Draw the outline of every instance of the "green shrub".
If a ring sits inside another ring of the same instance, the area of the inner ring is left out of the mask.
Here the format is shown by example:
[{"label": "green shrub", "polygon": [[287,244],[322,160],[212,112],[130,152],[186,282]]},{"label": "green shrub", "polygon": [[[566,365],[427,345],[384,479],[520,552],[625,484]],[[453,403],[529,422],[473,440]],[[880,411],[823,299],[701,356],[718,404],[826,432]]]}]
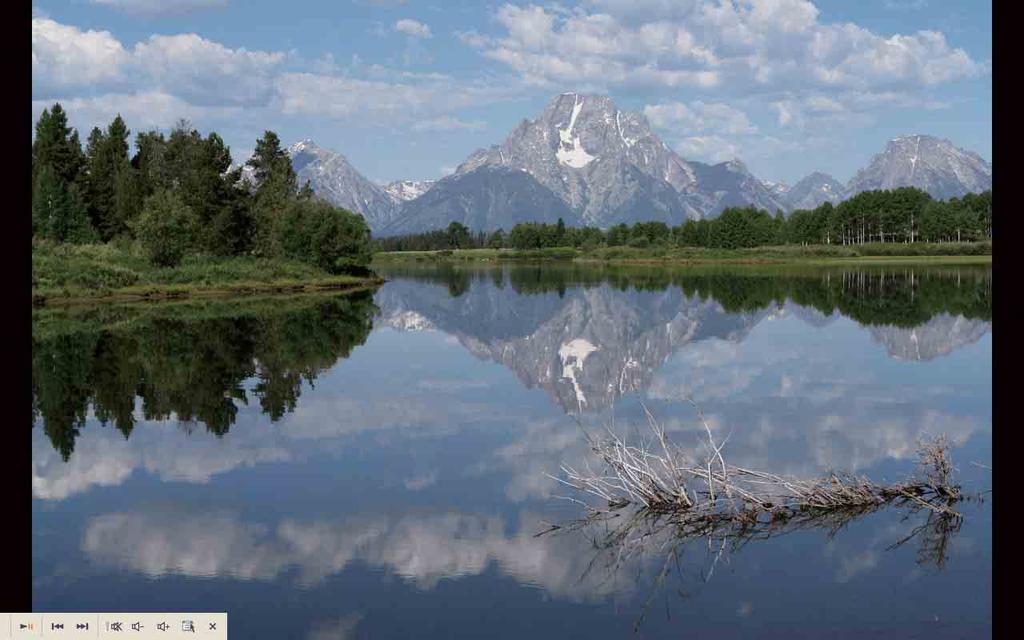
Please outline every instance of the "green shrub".
[{"label": "green shrub", "polygon": [[321,200],[308,200],[300,199],[290,202],[282,212],[277,229],[281,248],[285,257],[309,263],[333,274],[358,271],[366,268],[372,258],[370,247],[370,230],[361,216]]},{"label": "green shrub", "polygon": [[187,251],[195,247],[198,230],[198,219],[192,209],[185,204],[177,193],[166,190],[155,193],[146,200],[141,213],[133,225],[133,229],[144,250],[154,265],[165,267],[173,267],[178,265]]}]

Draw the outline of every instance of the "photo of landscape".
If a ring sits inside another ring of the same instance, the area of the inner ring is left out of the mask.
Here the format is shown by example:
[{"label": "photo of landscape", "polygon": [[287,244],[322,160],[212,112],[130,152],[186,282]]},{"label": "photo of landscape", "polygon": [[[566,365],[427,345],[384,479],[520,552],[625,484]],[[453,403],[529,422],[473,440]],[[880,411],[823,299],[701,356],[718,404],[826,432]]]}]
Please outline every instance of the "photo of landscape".
[{"label": "photo of landscape", "polygon": [[[235,0],[34,0],[32,7],[31,612],[226,612],[230,637],[259,639],[452,638],[991,638],[993,392],[992,6],[953,0],[685,0],[240,2]],[[138,634],[106,626],[96,637]],[[179,621],[166,634],[193,637]]]}]

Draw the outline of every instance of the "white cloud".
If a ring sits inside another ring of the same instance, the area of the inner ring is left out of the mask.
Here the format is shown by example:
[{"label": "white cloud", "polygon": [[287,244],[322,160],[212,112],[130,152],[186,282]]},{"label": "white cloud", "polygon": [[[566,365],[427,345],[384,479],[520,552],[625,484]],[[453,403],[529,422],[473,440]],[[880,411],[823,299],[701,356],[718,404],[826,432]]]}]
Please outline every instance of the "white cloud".
[{"label": "white cloud", "polygon": [[776,112],[778,126],[800,130],[817,130],[826,132],[837,126],[869,126],[877,120],[872,113],[882,108],[892,107],[934,110],[948,108],[950,103],[897,91],[845,91],[830,95],[818,92],[812,92],[799,94],[791,93],[780,99],[772,101],[769,106]]},{"label": "white cloud", "polygon": [[671,102],[645,106],[643,112],[653,126],[671,130],[678,133],[696,133],[711,132],[733,134],[755,133],[757,130],[743,111],[724,103],[704,102],[698,100],[688,105],[682,102]]},{"label": "white cloud", "polygon": [[36,17],[32,21],[32,69],[34,93],[49,95],[58,88],[73,86],[80,87],[119,80],[130,56],[119,41],[108,31],[80,30],[76,27],[60,24],[49,18]]},{"label": "white cloud", "polygon": [[399,19],[394,25],[395,31],[417,38],[431,38],[432,34],[429,26],[425,24],[412,19]]},{"label": "white cloud", "polygon": [[[275,115],[316,115],[334,119],[357,118],[363,124],[410,127],[423,131],[477,130],[484,123],[456,118],[452,110],[471,105],[477,106],[514,95],[515,89],[508,82],[483,86],[457,81],[441,73],[419,73],[366,64],[356,57],[343,69],[330,54],[307,60],[292,52],[254,50],[229,47],[196,34],[154,35],[128,47],[107,31],[86,31],[42,17],[33,18],[33,108],[36,116],[46,104],[59,99],[71,112],[75,125],[84,128],[106,123],[119,111],[134,129],[169,126],[182,116],[201,126],[231,126],[242,136],[255,138]],[[406,48],[406,63],[428,61],[428,52]],[[422,35],[430,33],[425,24],[415,28],[399,20],[398,27]],[[423,48],[418,39],[412,39],[410,46]]]},{"label": "white cloud", "polygon": [[486,56],[507,64],[531,84],[546,86],[571,82],[605,88],[644,85],[659,87],[747,88],[755,86],[771,89],[926,87],[986,72],[986,66],[971,59],[963,50],[950,46],[942,33],[931,31],[883,36],[854,24],[821,23],[818,9],[808,0],[751,0],[681,3],[643,2],[633,8],[631,3],[610,0],[590,3],[594,11],[580,9],[566,13],[535,5],[503,5],[496,15],[506,32],[503,37],[485,38],[473,33],[462,35],[463,41],[481,49]]},{"label": "white cloud", "polygon": [[[120,114],[134,131],[156,128],[167,128],[181,118],[196,122],[215,122],[236,118],[242,114],[241,107],[207,107],[197,106],[173,95],[160,91],[147,91],[132,93],[108,93],[96,96],[63,98],[56,97],[68,113],[71,124],[84,133],[94,126],[105,127],[116,114]],[[54,100],[33,100],[33,120],[38,119],[43,109],[51,106]]]},{"label": "white cloud", "polygon": [[570,82],[576,86],[593,87],[644,85],[713,87],[719,82],[718,74],[712,67],[717,63],[711,52],[697,43],[697,39],[682,23],[654,22],[631,27],[621,24],[612,15],[576,13],[566,18],[539,6],[520,7],[507,4],[498,9],[497,19],[507,30],[507,36],[499,39],[462,38],[482,47],[486,56],[504,63],[516,70],[527,83],[543,86],[559,86]]},{"label": "white cloud", "polygon": [[514,93],[514,88],[507,86],[478,86],[459,84],[444,76],[412,74],[377,80],[364,79],[350,76],[339,76],[297,72],[282,74],[277,81],[277,103],[282,112],[289,115],[319,115],[337,119],[359,116],[362,122],[395,126],[413,126],[420,122],[421,127],[450,130],[456,128],[476,128],[476,123],[465,123],[452,117],[440,117],[456,109],[483,104],[506,98]]},{"label": "white cloud", "polygon": [[229,0],[89,0],[93,4],[105,6],[119,10],[129,14],[146,15],[181,14],[194,11],[227,6]]},{"label": "white cloud", "polygon": [[265,104],[272,94],[274,75],[285,60],[285,54],[278,52],[250,51],[244,48],[233,49],[194,34],[183,34],[171,36],[154,35],[133,48],[133,64],[157,86],[176,93],[196,104]]},{"label": "white cloud", "polygon": [[732,160],[738,158],[741,152],[739,145],[717,135],[709,135],[705,136],[692,136],[681,139],[675,149],[684,157],[717,163]]},{"label": "white cloud", "polygon": [[273,88],[272,78],[287,57],[281,52],[250,51],[243,48],[233,49],[194,34],[184,34],[169,36],[155,35],[129,49],[107,31],[85,31],[44,18],[34,18],[33,23],[33,73],[34,97],[43,98],[75,90],[93,92],[107,92],[112,90],[145,91],[161,91],[171,93],[196,105],[247,105],[267,103]]}]

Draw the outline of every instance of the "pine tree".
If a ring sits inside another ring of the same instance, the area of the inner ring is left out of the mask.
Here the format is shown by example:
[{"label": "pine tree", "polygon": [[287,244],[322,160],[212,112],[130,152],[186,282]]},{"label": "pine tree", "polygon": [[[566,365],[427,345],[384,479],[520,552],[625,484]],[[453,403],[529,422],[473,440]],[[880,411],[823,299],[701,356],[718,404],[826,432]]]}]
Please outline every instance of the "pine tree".
[{"label": "pine tree", "polygon": [[38,172],[33,185],[32,212],[32,222],[33,234],[48,238],[58,242],[83,243],[95,241],[96,235],[89,221],[86,209],[73,185],[69,187],[59,179],[55,171],[49,166],[43,165]]},{"label": "pine tree", "polygon": [[97,127],[91,131],[87,147],[85,184],[90,216],[102,239],[108,240],[128,230],[128,223],[133,214],[131,168],[128,153],[128,143],[129,131],[119,114],[103,133]]},{"label": "pine tree", "polygon": [[85,163],[77,131],[68,126],[66,114],[58,102],[50,109],[44,109],[36,126],[36,134],[32,150],[32,176],[34,181],[41,168],[48,165],[56,178],[67,185],[77,183]]},{"label": "pine tree", "polygon": [[265,131],[264,136],[257,141],[255,152],[246,164],[253,169],[256,186],[254,194],[254,213],[256,225],[256,250],[261,256],[280,256],[282,251],[279,236],[280,218],[285,207],[297,194],[297,179],[286,150],[282,149],[277,135],[271,131]]}]

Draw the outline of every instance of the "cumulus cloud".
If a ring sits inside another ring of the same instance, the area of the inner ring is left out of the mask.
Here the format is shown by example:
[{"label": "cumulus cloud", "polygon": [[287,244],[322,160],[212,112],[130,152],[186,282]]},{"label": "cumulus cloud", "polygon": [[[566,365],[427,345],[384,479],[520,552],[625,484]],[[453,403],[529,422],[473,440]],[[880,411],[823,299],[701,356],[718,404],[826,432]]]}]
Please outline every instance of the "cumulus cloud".
[{"label": "cumulus cloud", "polygon": [[[483,123],[456,118],[451,111],[468,105],[477,106],[515,94],[509,83],[487,85],[459,82],[441,73],[417,73],[364,64],[357,57],[344,69],[329,54],[307,60],[295,53],[231,47],[196,34],[155,35],[128,46],[106,31],[82,30],[39,15],[33,19],[33,106],[36,116],[46,104],[58,100],[71,110],[73,124],[81,128],[106,123],[119,111],[134,128],[168,127],[181,116],[203,126],[231,127],[255,137],[274,115],[314,115],[333,119],[358,118],[362,124],[411,127],[414,123],[423,131],[477,130]],[[416,36],[404,56],[406,64],[430,59],[418,39],[429,35],[429,27],[413,21],[398,21],[395,28]]]},{"label": "cumulus cloud", "polygon": [[396,21],[393,27],[395,31],[417,38],[431,38],[432,34],[429,26],[425,24],[412,19],[401,19]]},{"label": "cumulus cloud", "polygon": [[189,101],[199,105],[220,104],[264,104],[272,94],[274,74],[285,60],[285,54],[278,52],[250,51],[244,48],[233,49],[194,34],[183,34],[171,36],[154,35],[146,41],[138,43],[133,50],[133,64],[149,78],[154,85],[168,91],[173,91]]},{"label": "cumulus cloud", "polygon": [[73,26],[64,25],[46,17],[37,17],[32,19],[32,68],[34,93],[43,97],[60,88],[90,86],[119,80],[131,55],[109,31],[81,30]]},{"label": "cumulus cloud", "polygon": [[250,51],[243,48],[233,49],[194,34],[167,36],[155,35],[129,49],[107,31],[85,31],[44,18],[34,18],[33,23],[33,81],[35,98],[46,98],[69,91],[106,92],[113,90],[159,91],[177,96],[196,105],[249,105],[267,102],[273,89],[273,77],[287,56],[279,52]]},{"label": "cumulus cloud", "polygon": [[875,113],[879,108],[892,107],[933,110],[948,108],[950,103],[897,91],[847,91],[831,95],[818,92],[799,94],[788,94],[781,98],[770,102],[770,106],[777,116],[777,123],[780,127],[801,130],[816,130],[827,131],[837,126],[868,126],[876,121]]},{"label": "cumulus cloud", "polygon": [[755,133],[757,130],[743,111],[724,103],[709,103],[698,100],[688,105],[682,102],[671,102],[644,106],[643,112],[653,126],[681,133],[702,133],[709,132],[733,134]]},{"label": "cumulus cloud", "polygon": [[723,162],[739,158],[741,154],[741,147],[736,143],[717,135],[700,135],[683,138],[675,146],[676,150],[684,157],[708,161],[714,163]]},{"label": "cumulus cloud", "polygon": [[[454,110],[502,99],[511,95],[511,87],[459,84],[442,75],[422,75],[410,74],[399,78],[369,79],[350,76],[327,75],[304,72],[283,73],[277,80],[277,101],[282,112],[291,115],[319,115],[337,119],[350,117],[357,114],[364,115],[369,122],[410,125],[421,122],[425,118],[437,118]],[[422,126],[438,128],[466,128],[467,124],[451,116]]]},{"label": "cumulus cloud", "polygon": [[228,0],[89,0],[92,4],[104,6],[119,10],[128,14],[145,15],[149,16],[156,15],[188,13],[199,10],[224,7],[228,5]]},{"label": "cumulus cloud", "polygon": [[551,10],[534,5],[523,7],[507,4],[498,9],[497,19],[507,30],[506,37],[494,39],[471,38],[471,42],[481,46],[486,56],[509,65],[531,84],[545,86],[560,86],[571,81],[574,85],[595,87],[641,85],[713,87],[719,83],[719,73],[712,68],[717,62],[711,52],[698,44],[696,37],[681,23],[657,22],[631,27],[606,14],[578,13],[565,18]]},{"label": "cumulus cloud", "polygon": [[487,57],[505,63],[534,85],[559,85],[569,81],[608,88],[641,84],[664,88],[694,86],[706,89],[755,86],[803,88],[812,87],[864,88],[929,86],[982,73],[987,69],[961,49],[950,46],[942,33],[931,31],[883,36],[851,23],[821,23],[818,9],[808,0],[740,0],[736,2],[632,3],[605,0],[575,11],[561,12],[541,6],[505,4],[495,16],[506,32],[501,37],[487,38],[471,33],[462,40],[481,49]]}]

